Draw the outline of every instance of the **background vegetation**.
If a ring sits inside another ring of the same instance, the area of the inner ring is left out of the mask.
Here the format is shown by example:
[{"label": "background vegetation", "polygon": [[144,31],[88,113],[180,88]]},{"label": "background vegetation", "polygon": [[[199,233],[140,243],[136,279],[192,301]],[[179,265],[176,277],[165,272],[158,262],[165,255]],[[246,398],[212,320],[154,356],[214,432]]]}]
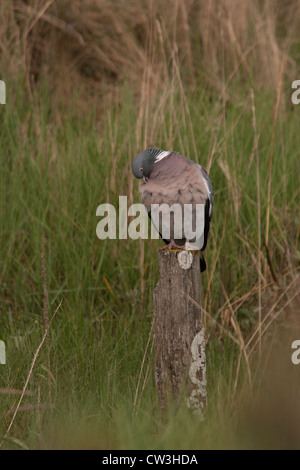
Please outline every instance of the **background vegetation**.
[{"label": "background vegetation", "polygon": [[[0,108],[0,338],[6,342],[7,364],[0,366],[0,431],[2,448],[196,449],[201,448],[299,448],[299,371],[291,362],[291,342],[299,337],[299,156],[300,152],[299,109],[291,103],[291,81],[300,78],[300,4],[298,0],[171,0],[165,1],[53,0],[3,1],[0,7],[0,79],[6,82],[8,103]],[[158,279],[156,254],[160,241],[98,240],[96,236],[96,207],[103,202],[117,204],[119,195],[127,195],[129,204],[139,201],[138,186],[131,172],[131,161],[147,145],[175,150],[207,167],[215,189],[215,208],[206,256],[208,269],[202,278],[202,287],[207,343],[208,406],[204,423],[187,413],[184,402],[180,411],[169,410],[167,420],[157,410],[153,368],[152,293]]]}]

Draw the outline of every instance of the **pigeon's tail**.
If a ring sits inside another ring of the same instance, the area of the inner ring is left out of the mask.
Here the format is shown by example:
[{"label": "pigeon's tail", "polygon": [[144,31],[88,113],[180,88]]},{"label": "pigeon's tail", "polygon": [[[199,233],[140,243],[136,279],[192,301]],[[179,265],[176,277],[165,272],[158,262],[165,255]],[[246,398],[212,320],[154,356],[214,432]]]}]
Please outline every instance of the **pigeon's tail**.
[{"label": "pigeon's tail", "polygon": [[204,272],[206,269],[206,264],[203,253],[200,250],[200,272]]}]

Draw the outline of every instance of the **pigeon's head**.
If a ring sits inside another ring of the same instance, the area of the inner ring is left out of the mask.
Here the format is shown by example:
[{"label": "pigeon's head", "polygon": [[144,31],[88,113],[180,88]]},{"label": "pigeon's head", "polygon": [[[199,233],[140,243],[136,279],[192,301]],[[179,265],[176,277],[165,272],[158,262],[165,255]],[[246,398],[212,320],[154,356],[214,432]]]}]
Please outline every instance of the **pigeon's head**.
[{"label": "pigeon's head", "polygon": [[154,164],[169,153],[157,148],[147,148],[138,154],[135,158],[132,165],[132,170],[135,177],[141,179],[142,177],[144,181],[147,181],[150,176],[152,169]]}]

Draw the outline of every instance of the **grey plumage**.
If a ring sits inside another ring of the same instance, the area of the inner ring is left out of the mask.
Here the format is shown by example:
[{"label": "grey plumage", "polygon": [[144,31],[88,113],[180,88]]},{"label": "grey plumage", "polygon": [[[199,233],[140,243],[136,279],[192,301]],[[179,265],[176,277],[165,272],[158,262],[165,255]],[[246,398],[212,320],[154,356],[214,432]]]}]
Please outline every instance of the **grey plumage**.
[{"label": "grey plumage", "polygon": [[[151,219],[151,204],[166,204],[170,206],[174,204],[180,204],[183,210],[184,204],[191,204],[194,215],[197,203],[205,205],[205,216],[204,237],[203,242],[199,249],[204,250],[206,246],[214,199],[214,193],[212,185],[205,168],[182,156],[175,152],[167,152],[160,149],[151,148],[145,150],[137,155],[133,163],[133,173],[138,178],[143,178],[143,182],[139,188],[142,200],[147,210],[149,216]],[[178,246],[182,247],[190,241],[186,239],[184,229],[179,239],[174,237],[174,214],[170,220],[170,239],[163,239],[165,243],[174,243]],[[202,257],[201,271],[205,269],[205,261]],[[163,232],[161,224],[157,229],[161,233]]]}]

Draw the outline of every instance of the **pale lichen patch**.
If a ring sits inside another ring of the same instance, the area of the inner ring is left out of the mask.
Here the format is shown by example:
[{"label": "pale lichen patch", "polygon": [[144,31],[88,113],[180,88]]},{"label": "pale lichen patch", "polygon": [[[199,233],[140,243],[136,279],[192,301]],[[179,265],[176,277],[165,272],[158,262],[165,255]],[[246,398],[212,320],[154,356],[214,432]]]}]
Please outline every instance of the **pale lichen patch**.
[{"label": "pale lichen patch", "polygon": [[206,367],[205,344],[204,327],[202,327],[199,332],[195,336],[191,345],[192,362],[189,371],[189,377],[192,383],[197,386],[192,392],[190,396],[187,401],[187,406],[192,409],[194,414],[198,415],[202,421],[204,418],[203,412],[204,406],[206,402]]}]

